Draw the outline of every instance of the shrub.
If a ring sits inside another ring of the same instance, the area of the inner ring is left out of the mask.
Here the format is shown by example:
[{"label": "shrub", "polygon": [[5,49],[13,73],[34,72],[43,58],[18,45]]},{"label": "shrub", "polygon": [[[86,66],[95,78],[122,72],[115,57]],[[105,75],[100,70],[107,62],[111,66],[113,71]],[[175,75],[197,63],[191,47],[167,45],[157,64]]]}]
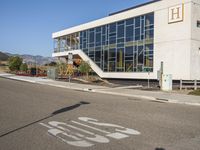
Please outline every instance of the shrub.
[{"label": "shrub", "polygon": [[91,68],[88,62],[82,61],[79,67],[78,68],[78,69],[81,73],[86,74],[88,80],[89,75],[90,70],[91,72]]},{"label": "shrub", "polygon": [[26,72],[28,69],[28,65],[26,63],[22,63],[20,67],[20,71],[22,71]]},{"label": "shrub", "polygon": [[20,67],[22,63],[22,58],[21,58],[17,56],[13,56],[15,57],[10,57],[8,61],[8,65],[10,70],[13,71],[19,71],[20,69]]},{"label": "shrub", "polygon": [[189,92],[189,95],[195,95],[200,96],[200,89],[199,89],[197,90],[196,90]]}]

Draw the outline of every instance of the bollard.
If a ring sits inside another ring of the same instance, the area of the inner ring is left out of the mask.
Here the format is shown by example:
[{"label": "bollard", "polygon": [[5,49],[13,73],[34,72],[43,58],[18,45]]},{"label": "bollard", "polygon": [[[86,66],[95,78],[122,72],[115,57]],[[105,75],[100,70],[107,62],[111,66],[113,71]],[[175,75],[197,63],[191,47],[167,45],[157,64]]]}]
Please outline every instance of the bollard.
[{"label": "bollard", "polygon": [[182,90],[182,79],[180,79],[180,90]]}]

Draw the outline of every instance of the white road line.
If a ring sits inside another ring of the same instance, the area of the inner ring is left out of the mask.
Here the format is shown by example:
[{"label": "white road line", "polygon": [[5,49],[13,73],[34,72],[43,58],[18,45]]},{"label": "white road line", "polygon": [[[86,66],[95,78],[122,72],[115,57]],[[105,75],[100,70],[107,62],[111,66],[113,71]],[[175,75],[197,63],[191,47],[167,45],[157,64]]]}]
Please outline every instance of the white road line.
[{"label": "white road line", "polygon": [[122,139],[130,136],[128,136],[128,135],[117,132],[113,133],[100,129],[93,127],[92,127],[88,125],[83,124],[72,120],[71,122],[76,124],[81,125],[85,127],[88,127],[89,128],[103,133],[107,135],[105,136],[111,137],[115,139]]},{"label": "white road line", "polygon": [[50,129],[52,129],[54,128],[48,125],[43,123],[38,123],[41,125],[46,127]]},{"label": "white road line", "polygon": [[82,132],[84,132],[91,135],[96,136],[93,138],[85,136],[83,137],[85,138],[92,141],[100,143],[109,143],[109,139],[105,137],[91,132],[77,127],[67,124],[65,125],[76,130],[78,130]]},{"label": "white road line", "polygon": [[[96,119],[85,117],[79,117],[78,119],[85,122],[96,125],[100,126],[113,127],[115,128],[115,132],[116,131],[127,134],[135,135],[139,135],[141,133],[136,130],[128,128],[123,127],[115,124],[105,123],[98,122],[98,120]],[[117,129],[118,128],[120,129]]]},{"label": "white road line", "polygon": [[110,134],[110,132],[100,129],[93,127],[92,127],[88,125],[83,124],[72,120],[71,122],[72,122],[79,125],[87,127],[92,129],[103,133]]},{"label": "white road line", "polygon": [[[89,140],[92,141],[100,143],[108,143],[109,141],[109,139],[105,137],[91,132],[77,127],[71,125],[66,123],[54,121],[52,121],[48,123],[53,126],[62,130],[67,131],[75,135]],[[88,137],[79,133],[75,132],[71,132],[70,130],[60,126],[61,125],[63,125],[71,128],[85,133],[94,136],[92,137]]]},{"label": "white road line", "polygon": [[[53,136],[54,136],[59,139],[66,143],[67,143],[74,146],[83,147],[89,147],[95,145],[87,141],[81,139],[77,137],[66,133],[60,130],[56,129],[51,129],[47,131],[49,132],[48,133]],[[58,134],[62,134],[75,140],[76,141],[68,141],[62,137],[58,136]]]}]

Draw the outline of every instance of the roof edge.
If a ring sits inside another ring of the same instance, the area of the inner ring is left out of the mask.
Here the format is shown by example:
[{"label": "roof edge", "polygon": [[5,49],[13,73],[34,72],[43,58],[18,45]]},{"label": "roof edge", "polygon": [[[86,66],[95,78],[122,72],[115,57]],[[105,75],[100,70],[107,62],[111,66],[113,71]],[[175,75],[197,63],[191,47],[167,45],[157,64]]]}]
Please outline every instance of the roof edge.
[{"label": "roof edge", "polygon": [[115,12],[109,14],[108,16],[116,15],[117,14],[130,10],[138,8],[149,4],[161,1],[163,0],[151,0],[151,1],[137,5],[129,8],[125,9]]}]

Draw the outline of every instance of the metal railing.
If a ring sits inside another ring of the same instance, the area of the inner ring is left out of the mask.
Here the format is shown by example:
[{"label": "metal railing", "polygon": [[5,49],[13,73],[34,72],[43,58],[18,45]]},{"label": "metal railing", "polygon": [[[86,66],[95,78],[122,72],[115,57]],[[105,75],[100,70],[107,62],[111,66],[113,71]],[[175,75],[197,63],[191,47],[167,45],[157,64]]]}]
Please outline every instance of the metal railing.
[{"label": "metal railing", "polygon": [[191,89],[198,90],[196,89],[200,88],[200,81],[196,80],[180,80],[180,90],[185,89]]}]

